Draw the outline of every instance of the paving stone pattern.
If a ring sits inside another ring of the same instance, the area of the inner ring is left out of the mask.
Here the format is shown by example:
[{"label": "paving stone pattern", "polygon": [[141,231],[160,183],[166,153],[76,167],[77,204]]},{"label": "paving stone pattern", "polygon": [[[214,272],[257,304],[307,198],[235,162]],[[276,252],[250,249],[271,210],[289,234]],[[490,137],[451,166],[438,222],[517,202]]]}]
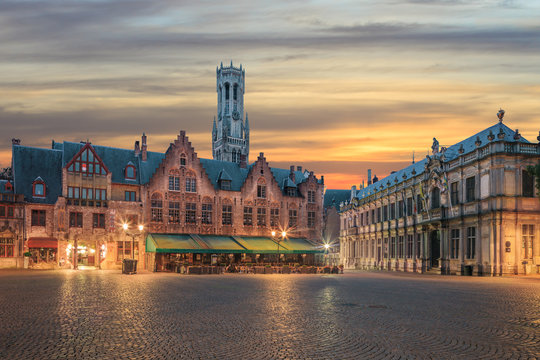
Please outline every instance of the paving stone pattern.
[{"label": "paving stone pattern", "polygon": [[339,275],[234,275],[183,276],[176,274],[151,274],[123,275],[113,271],[0,272],[0,359],[416,359],[535,359],[540,357],[540,280],[532,278],[470,278],[388,273],[354,273]]}]

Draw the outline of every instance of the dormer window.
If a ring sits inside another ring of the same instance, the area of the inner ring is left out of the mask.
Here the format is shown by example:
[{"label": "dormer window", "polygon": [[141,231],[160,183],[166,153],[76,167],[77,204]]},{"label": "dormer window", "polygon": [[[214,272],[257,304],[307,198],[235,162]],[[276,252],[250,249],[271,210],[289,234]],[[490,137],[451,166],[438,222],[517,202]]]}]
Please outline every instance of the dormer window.
[{"label": "dormer window", "polygon": [[135,180],[136,178],[136,170],[134,165],[133,165],[130,164],[126,166],[125,171],[125,178],[128,180]]},{"label": "dormer window", "polygon": [[222,190],[230,190],[231,188],[231,181],[229,180],[220,180],[220,186]]},{"label": "dormer window", "polygon": [[180,155],[180,166],[186,166],[186,156],[187,155],[184,154]]},{"label": "dormer window", "polygon": [[12,191],[13,189],[13,185],[8,181],[5,185],[5,191]]},{"label": "dormer window", "polygon": [[44,198],[46,195],[46,187],[44,182],[40,177],[33,182],[33,197]]},{"label": "dormer window", "polygon": [[287,196],[293,197],[296,196],[296,188],[291,187],[287,187],[286,190]]},{"label": "dormer window", "polygon": [[105,175],[107,174],[107,169],[99,158],[94,152],[93,148],[87,143],[72,160],[67,164],[67,168],[68,172],[73,173],[80,173],[84,176]]}]

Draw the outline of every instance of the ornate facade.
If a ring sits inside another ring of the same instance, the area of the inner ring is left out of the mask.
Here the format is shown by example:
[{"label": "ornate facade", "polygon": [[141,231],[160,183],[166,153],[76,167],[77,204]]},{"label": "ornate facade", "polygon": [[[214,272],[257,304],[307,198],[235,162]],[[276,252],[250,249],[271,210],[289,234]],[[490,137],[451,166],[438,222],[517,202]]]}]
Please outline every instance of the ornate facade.
[{"label": "ornate facade", "polygon": [[535,179],[526,168],[538,164],[540,157],[540,145],[528,141],[502,123],[503,112],[499,112],[500,122],[452,146],[439,149],[439,142],[434,138],[431,155],[364,188],[351,191],[351,200],[343,202],[340,207],[340,222],[341,260],[346,268],[371,268],[419,272],[431,271],[443,274],[490,275],[540,273],[540,201],[535,190]]}]

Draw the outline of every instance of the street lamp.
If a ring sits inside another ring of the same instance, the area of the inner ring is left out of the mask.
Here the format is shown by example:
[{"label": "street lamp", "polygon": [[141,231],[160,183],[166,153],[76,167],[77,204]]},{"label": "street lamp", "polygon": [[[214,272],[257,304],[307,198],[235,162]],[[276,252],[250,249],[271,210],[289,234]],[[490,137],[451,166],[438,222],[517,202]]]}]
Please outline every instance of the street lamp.
[{"label": "street lamp", "polygon": [[325,243],[324,245],[325,251],[325,255],[324,253],[325,259],[325,266],[328,265],[328,254],[330,246],[328,243]]},{"label": "street lamp", "polygon": [[281,239],[278,237],[276,231],[272,231],[271,233],[274,240],[277,244],[278,266],[280,262],[280,256],[279,249],[280,243],[284,240],[287,235],[286,231],[282,231],[281,234]]},{"label": "street lamp", "polygon": [[[132,272],[136,273],[136,268],[135,249],[134,245],[135,243],[135,237],[141,235],[144,229],[144,227],[142,224],[138,225],[138,232],[135,232],[129,231],[129,226],[127,223],[123,223],[122,227],[124,231],[124,233],[132,238],[132,245],[131,249],[132,255],[132,264],[131,271],[130,271],[126,269],[126,272]],[[124,259],[124,263],[126,259]]]}]

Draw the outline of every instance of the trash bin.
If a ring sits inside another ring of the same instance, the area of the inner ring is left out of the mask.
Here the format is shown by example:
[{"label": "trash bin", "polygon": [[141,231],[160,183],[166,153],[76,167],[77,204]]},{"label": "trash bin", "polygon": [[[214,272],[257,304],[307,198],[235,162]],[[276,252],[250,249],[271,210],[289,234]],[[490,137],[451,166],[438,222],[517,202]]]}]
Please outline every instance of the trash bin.
[{"label": "trash bin", "polygon": [[122,274],[136,274],[137,270],[137,260],[133,259],[124,259],[122,265]]}]

